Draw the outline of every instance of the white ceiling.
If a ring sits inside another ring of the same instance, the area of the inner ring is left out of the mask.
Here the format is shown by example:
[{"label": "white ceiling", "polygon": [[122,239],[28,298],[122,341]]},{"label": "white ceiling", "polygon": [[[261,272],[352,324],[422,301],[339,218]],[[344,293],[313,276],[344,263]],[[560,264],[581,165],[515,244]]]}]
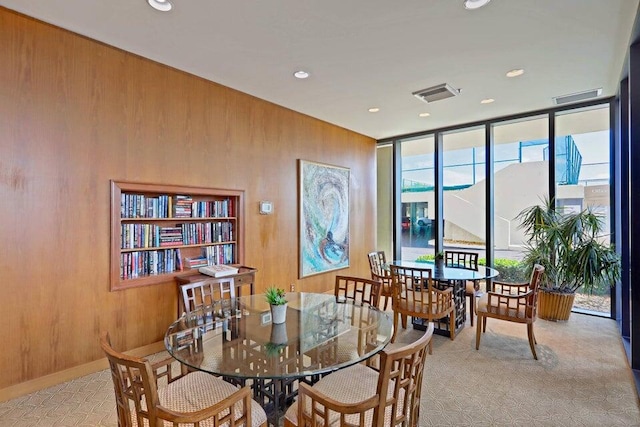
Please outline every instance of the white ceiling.
[{"label": "white ceiling", "polygon": [[[473,11],[464,9],[460,0],[173,0],[174,9],[167,13],[155,11],[143,0],[0,0],[0,5],[193,74],[376,139],[552,107],[552,97],[603,87],[603,98],[615,94],[639,0],[492,0],[486,7]],[[427,104],[412,96],[412,92],[445,82],[463,91],[458,97]],[[291,74],[300,68],[311,72],[311,78],[297,81]],[[513,68],[525,68],[524,76],[509,79],[504,74]],[[483,98],[495,98],[494,104],[480,105]],[[369,107],[380,107],[379,113],[368,113]],[[430,118],[417,117],[420,112],[430,112]]]}]

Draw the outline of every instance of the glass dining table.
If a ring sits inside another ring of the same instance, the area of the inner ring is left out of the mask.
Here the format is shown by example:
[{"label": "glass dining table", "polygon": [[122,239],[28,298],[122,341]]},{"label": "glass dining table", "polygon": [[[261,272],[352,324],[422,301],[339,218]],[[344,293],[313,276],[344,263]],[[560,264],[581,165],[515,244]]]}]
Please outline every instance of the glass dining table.
[{"label": "glass dining table", "polygon": [[313,383],[324,374],[370,359],[388,344],[393,332],[392,320],[387,314],[375,308],[336,299],[333,294],[299,293],[287,293],[287,316],[284,324],[271,323],[270,307],[262,294],[225,299],[183,315],[168,327],[164,340],[167,351],[176,359],[190,368],[221,376],[230,382],[241,385],[251,384],[255,400],[265,408],[271,425],[278,425],[280,418],[297,393],[297,381]]},{"label": "glass dining table", "polygon": [[[438,287],[443,287],[448,286],[453,288],[453,294],[456,307],[456,315],[455,324],[456,334],[464,327],[466,320],[466,300],[465,295],[466,285],[466,281],[480,281],[494,278],[499,275],[499,271],[493,268],[482,266],[478,266],[478,270],[467,269],[462,267],[452,266],[436,266],[435,261],[417,261],[395,260],[388,263],[387,268],[391,265],[406,268],[418,268],[431,270],[432,278]],[[448,317],[434,321],[434,333],[446,336],[450,336]],[[413,317],[412,322],[414,328],[422,330],[426,329],[423,319]]]}]

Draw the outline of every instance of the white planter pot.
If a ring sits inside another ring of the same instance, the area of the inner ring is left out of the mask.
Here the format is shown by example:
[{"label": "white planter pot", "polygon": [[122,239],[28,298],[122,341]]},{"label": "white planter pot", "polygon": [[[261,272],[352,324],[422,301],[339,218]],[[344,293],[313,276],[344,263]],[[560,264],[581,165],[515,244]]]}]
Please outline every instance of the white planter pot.
[{"label": "white planter pot", "polygon": [[272,321],[273,324],[280,324],[285,322],[286,320],[287,304],[282,304],[284,305],[271,305]]}]

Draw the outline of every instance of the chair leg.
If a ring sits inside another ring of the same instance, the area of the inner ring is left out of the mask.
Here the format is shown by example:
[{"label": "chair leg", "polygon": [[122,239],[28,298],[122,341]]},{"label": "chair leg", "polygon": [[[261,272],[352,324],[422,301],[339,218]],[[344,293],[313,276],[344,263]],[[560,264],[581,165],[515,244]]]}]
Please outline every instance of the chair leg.
[{"label": "chair leg", "polygon": [[474,324],[475,302],[475,295],[469,295],[469,308],[470,324],[473,328]]},{"label": "chair leg", "polygon": [[476,350],[480,349],[479,348],[481,337],[481,332],[482,325],[485,320],[483,316],[478,315],[476,329]]},{"label": "chair leg", "polygon": [[[482,319],[482,332],[485,333],[486,333],[486,326],[487,318],[483,316]],[[477,320],[478,322],[480,321],[478,320]]]},{"label": "chair leg", "polygon": [[534,324],[531,323],[527,324],[527,327],[529,342],[532,353],[535,360],[539,360],[538,359],[535,347],[535,339],[533,329],[533,325]]},{"label": "chair leg", "polygon": [[399,314],[398,312],[394,310],[394,329],[393,334],[391,340],[391,342],[392,344],[395,340],[398,328],[398,320]]},{"label": "chair leg", "polygon": [[449,324],[450,332],[450,336],[451,340],[454,340],[455,336],[455,326],[456,318],[455,314],[456,314],[455,310],[455,306],[454,309],[450,315],[450,326]]},{"label": "chair leg", "polygon": [[387,310],[389,301],[392,298],[388,295],[387,295],[383,297],[385,298],[385,300],[383,310],[385,311]]},{"label": "chair leg", "polygon": [[407,316],[406,314],[402,314],[401,317],[403,330],[407,328]]}]

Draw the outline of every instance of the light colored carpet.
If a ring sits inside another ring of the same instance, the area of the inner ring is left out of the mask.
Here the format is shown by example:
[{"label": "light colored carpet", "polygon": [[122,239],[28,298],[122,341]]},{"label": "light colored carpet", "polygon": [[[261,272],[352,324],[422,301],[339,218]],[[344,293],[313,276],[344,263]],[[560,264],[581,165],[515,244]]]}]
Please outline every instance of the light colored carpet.
[{"label": "light colored carpet", "polygon": [[[539,320],[535,323],[539,360],[533,360],[526,336],[526,327],[490,319],[479,350],[475,351],[475,328],[466,327],[453,341],[441,336],[435,336],[433,354],[428,358],[424,376],[420,426],[640,426],[640,409],[631,371],[626,360],[621,340],[614,321],[573,313],[567,323],[556,323]],[[112,384],[108,371],[103,371],[0,404],[0,426],[117,426]],[[401,330],[394,347],[416,338],[420,331]]]}]

